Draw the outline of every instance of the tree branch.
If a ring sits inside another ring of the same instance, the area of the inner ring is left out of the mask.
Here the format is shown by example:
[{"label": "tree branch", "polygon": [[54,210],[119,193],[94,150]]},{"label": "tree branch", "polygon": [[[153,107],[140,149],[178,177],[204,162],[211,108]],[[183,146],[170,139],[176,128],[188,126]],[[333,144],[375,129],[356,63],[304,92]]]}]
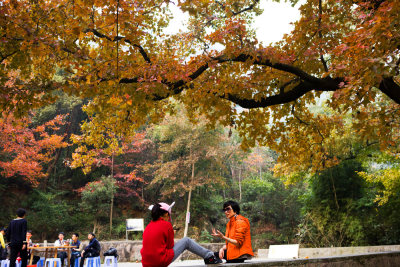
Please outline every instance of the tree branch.
[{"label": "tree branch", "polygon": [[3,56],[3,54],[0,54],[0,59],[1,57],[0,63],[1,63],[6,59],[11,56],[12,56],[18,52],[20,50],[17,50],[9,54]]},{"label": "tree branch", "polygon": [[[213,58],[217,63],[234,62],[244,62],[250,59],[253,59],[253,64],[258,65],[266,66],[298,76],[300,83],[290,90],[286,91],[282,90],[276,95],[264,97],[258,101],[251,99],[245,99],[239,96],[231,94],[223,95],[219,97],[230,101],[244,108],[257,108],[266,107],[279,104],[288,103],[297,99],[309,92],[314,90],[319,91],[335,91],[339,89],[339,84],[344,81],[344,79],[327,77],[321,79],[313,76],[294,66],[281,63],[272,63],[270,60],[259,57],[255,60],[253,56],[242,54],[234,58],[228,58],[223,55],[218,57]],[[197,78],[209,68],[209,64],[205,63],[192,73],[187,80],[179,80],[175,82],[162,81],[171,91],[164,95],[153,95],[152,100],[159,101],[180,93],[186,88],[186,84]],[[119,83],[134,83],[138,82],[138,78],[124,78],[119,81]],[[283,86],[291,84],[293,80]]]},{"label": "tree branch", "polygon": [[[322,0],[319,0],[319,10],[318,27],[318,34],[320,39],[322,40],[323,36],[322,35],[321,29],[322,17]],[[326,62],[323,56],[322,50],[320,46],[319,48],[320,52],[320,59],[323,65],[325,72],[329,72],[327,71],[329,70]]]},{"label": "tree branch", "polygon": [[[256,5],[257,4],[258,4],[260,0],[255,0],[252,4],[245,8],[236,12],[232,10],[229,11],[234,15],[232,16],[236,16],[237,15],[253,9]],[[222,3],[216,0],[215,3],[219,4],[223,9],[225,9],[225,5]]]},{"label": "tree branch", "polygon": [[143,47],[137,44],[134,44],[133,42],[126,38],[122,36],[117,36],[113,38],[110,37],[101,33],[98,30],[89,28],[84,30],[84,33],[92,32],[94,35],[100,38],[103,38],[109,41],[114,42],[122,40],[139,49],[139,51],[142,56],[146,62],[151,63],[151,61],[149,57]]},{"label": "tree branch", "polygon": [[232,94],[228,94],[224,96],[219,96],[222,98],[230,101],[238,105],[243,108],[249,109],[258,108],[262,108],[280,104],[288,103],[294,101],[302,96],[307,93],[315,89],[315,87],[310,82],[303,81],[292,89],[286,92],[271,96],[264,97],[259,100],[250,99],[246,99]]},{"label": "tree branch", "polygon": [[398,104],[400,104],[400,85],[396,83],[396,82],[393,77],[385,77],[380,83],[378,88],[390,98]]}]

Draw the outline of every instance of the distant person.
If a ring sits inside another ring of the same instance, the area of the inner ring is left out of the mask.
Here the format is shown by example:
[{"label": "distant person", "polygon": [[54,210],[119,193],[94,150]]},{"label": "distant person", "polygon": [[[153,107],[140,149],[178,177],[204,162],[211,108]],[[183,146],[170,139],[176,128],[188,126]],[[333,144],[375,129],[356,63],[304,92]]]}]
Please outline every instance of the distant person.
[{"label": "distant person", "polygon": [[[28,230],[26,235],[26,239],[28,247],[27,254],[27,259],[29,259],[31,255],[32,251],[33,250],[28,248],[30,247],[33,247],[33,242],[31,238],[32,236],[32,231],[30,230]],[[35,265],[40,259],[40,257],[34,255],[33,257],[32,264]]]},{"label": "distant person", "polygon": [[27,267],[27,247],[26,240],[27,226],[27,222],[25,218],[26,211],[20,207],[17,211],[17,218],[11,221],[6,231],[6,237],[9,242],[10,252],[10,267],[15,267],[16,259],[19,253],[21,260],[21,267]]},{"label": "distant person", "polygon": [[250,225],[248,219],[240,215],[240,208],[238,203],[234,201],[228,201],[223,204],[223,210],[225,214],[229,221],[226,226],[226,231],[224,236],[220,231],[213,229],[211,234],[216,237],[222,238],[226,243],[219,251],[214,253],[221,259],[225,259],[229,263],[240,263],[247,259],[251,259],[254,255],[251,244]]},{"label": "distant person", "polygon": [[100,254],[101,246],[99,242],[96,238],[94,233],[90,233],[88,234],[89,244],[84,249],[81,253],[81,256],[80,267],[83,267],[85,259],[89,257],[95,257],[100,256]]},{"label": "distant person", "polygon": [[[58,247],[62,246],[67,245],[67,241],[64,238],[65,235],[64,232],[60,232],[58,235],[58,239],[54,242],[54,246]],[[60,247],[57,251],[57,258],[60,258],[61,260],[61,266],[64,266],[64,262],[65,260],[68,256],[67,251],[66,253],[65,249],[60,249]]]},{"label": "distant person", "polygon": [[165,267],[175,260],[186,250],[187,250],[203,258],[206,264],[217,264],[222,262],[220,259],[216,258],[213,252],[204,248],[191,239],[186,237],[174,244],[174,231],[171,222],[171,210],[173,203],[171,206],[165,203],[160,203],[153,205],[151,212],[152,220],[146,227],[143,234],[143,248],[141,249],[142,261],[142,266],[147,267]]},{"label": "distant person", "polygon": [[4,260],[7,259],[7,250],[4,239],[5,232],[5,228],[1,228],[0,231],[0,260]]},{"label": "distant person", "polygon": [[83,244],[79,239],[79,235],[78,233],[74,233],[73,235],[72,233],[72,241],[70,245],[71,246],[73,246],[71,253],[71,257],[70,261],[71,263],[71,267],[74,267],[75,263],[75,259],[81,257],[81,253],[83,250]]}]

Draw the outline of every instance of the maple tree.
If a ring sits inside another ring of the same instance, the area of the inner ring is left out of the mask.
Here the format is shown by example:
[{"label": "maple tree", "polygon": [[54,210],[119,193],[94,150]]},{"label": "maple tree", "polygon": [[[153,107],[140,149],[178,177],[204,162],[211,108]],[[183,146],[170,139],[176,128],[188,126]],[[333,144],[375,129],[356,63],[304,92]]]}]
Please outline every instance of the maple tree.
[{"label": "maple tree", "polygon": [[[210,125],[234,125],[242,138],[242,146],[268,145],[283,155],[277,160],[285,165],[285,155],[312,150],[312,170],[323,169],[339,163],[325,148],[328,135],[340,128],[343,121],[341,114],[351,113],[355,119],[352,129],[361,133],[366,143],[371,139],[378,140],[382,148],[397,153],[400,94],[399,75],[400,5],[398,0],[377,0],[373,1],[351,0],[308,0],[300,7],[301,17],[294,25],[294,30],[277,43],[266,45],[260,43],[251,24],[253,17],[261,13],[258,0],[197,0],[111,1],[95,0],[25,1],[7,0],[0,5],[0,21],[1,43],[0,54],[1,70],[0,105],[3,110],[16,109],[16,114],[22,114],[31,108],[54,100],[53,90],[58,90],[92,99],[88,107],[98,118],[97,128],[113,124],[117,133],[127,134],[148,121],[158,122],[168,110],[174,109],[170,99],[175,99],[183,103],[193,116],[205,115]],[[168,6],[173,4],[189,14],[187,29],[169,35],[162,33],[172,16]],[[315,117],[308,108],[321,98],[328,98],[326,105],[336,112],[331,116],[321,114]]]},{"label": "maple tree", "polygon": [[5,177],[21,176],[27,181],[34,185],[38,185],[39,181],[48,175],[45,165],[54,160],[55,151],[68,145],[64,140],[64,136],[51,133],[57,130],[64,124],[63,120],[63,116],[58,116],[51,120],[41,125],[31,128],[30,126],[31,118],[16,118],[11,114],[3,114],[0,118],[0,166],[1,174]]}]

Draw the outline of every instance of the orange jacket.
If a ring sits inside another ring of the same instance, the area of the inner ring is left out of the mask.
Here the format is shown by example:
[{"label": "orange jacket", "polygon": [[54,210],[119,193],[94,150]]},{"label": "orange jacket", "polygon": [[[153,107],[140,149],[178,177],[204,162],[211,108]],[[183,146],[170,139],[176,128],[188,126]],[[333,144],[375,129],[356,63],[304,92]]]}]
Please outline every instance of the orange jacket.
[{"label": "orange jacket", "polygon": [[244,254],[248,254],[254,256],[251,243],[250,226],[248,219],[240,215],[236,215],[231,218],[226,227],[226,232],[225,236],[232,239],[236,240],[238,242],[238,246],[231,243],[226,242],[227,250],[227,259],[230,260],[238,258]]}]

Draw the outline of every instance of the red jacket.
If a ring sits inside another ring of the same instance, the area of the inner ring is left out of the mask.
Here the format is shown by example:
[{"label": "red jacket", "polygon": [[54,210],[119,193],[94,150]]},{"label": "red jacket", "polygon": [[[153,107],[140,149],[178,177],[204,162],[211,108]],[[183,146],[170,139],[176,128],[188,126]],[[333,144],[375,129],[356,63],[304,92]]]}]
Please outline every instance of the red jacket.
[{"label": "red jacket", "polygon": [[254,256],[251,243],[250,226],[249,220],[241,215],[237,215],[232,217],[228,223],[227,223],[225,236],[230,237],[228,238],[234,239],[238,242],[238,246],[231,243],[226,242],[227,248],[227,259],[229,260],[236,259],[245,254],[250,254],[248,255]]},{"label": "red jacket", "polygon": [[142,261],[142,266],[147,267],[166,267],[171,263],[174,256],[174,250],[173,252],[174,242],[174,232],[171,223],[164,220],[161,218],[156,221],[151,221],[146,227],[143,234],[143,248],[141,249]]}]

